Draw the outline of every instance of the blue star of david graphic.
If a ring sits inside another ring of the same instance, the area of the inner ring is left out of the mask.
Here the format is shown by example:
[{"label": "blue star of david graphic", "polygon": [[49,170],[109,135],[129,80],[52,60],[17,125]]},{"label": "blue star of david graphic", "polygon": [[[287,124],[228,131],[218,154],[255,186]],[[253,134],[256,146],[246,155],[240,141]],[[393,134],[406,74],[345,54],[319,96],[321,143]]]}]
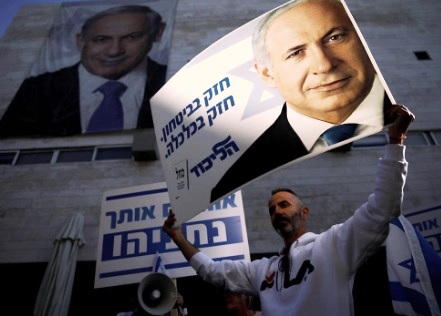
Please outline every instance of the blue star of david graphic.
[{"label": "blue star of david graphic", "polygon": [[[250,60],[228,71],[228,73],[246,80],[253,84],[253,88],[243,114],[242,119],[246,119],[253,116],[276,107],[281,107],[283,104],[283,100],[280,99],[278,90],[272,90],[268,89],[262,81],[258,78],[258,74],[254,71],[254,61]],[[262,97],[265,91],[273,96],[265,100],[261,100]]]},{"label": "blue star of david graphic", "polygon": [[405,268],[410,270],[410,284],[412,284],[420,281],[417,276],[417,273],[415,265],[413,258],[410,258],[410,259],[403,261],[397,264]]}]

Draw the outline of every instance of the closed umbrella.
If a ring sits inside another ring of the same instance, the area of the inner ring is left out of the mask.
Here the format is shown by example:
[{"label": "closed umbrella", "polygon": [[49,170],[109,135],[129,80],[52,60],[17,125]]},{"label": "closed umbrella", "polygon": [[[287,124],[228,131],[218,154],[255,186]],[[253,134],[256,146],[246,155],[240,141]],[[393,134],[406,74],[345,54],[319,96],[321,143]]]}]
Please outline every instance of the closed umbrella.
[{"label": "closed umbrella", "polygon": [[68,314],[72,288],[79,248],[85,244],[83,232],[84,216],[79,213],[75,213],[66,223],[55,238],[53,253],[45,272],[36,300],[34,308],[34,316],[64,316]]}]

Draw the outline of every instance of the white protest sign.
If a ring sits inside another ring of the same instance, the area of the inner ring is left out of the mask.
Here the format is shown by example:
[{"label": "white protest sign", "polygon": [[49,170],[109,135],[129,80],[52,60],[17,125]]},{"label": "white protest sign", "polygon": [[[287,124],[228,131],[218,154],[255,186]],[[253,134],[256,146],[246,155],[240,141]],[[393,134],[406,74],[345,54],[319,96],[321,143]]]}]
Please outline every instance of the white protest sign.
[{"label": "white protest sign", "polygon": [[[341,50],[361,58],[341,58],[348,60],[363,60],[364,64],[356,66],[367,70],[369,79],[362,82],[363,89],[341,89],[343,95],[348,91],[361,100],[348,118],[348,123],[359,124],[353,137],[329,146],[320,138],[322,133],[336,124],[297,113],[292,105],[287,106],[278,89],[265,86],[254,67],[254,55],[252,45],[252,35],[263,15],[225,36],[195,57],[164,85],[151,101],[155,130],[160,157],[169,191],[172,208],[177,214],[178,222],[186,221],[219,199],[270,172],[292,163],[300,161],[381,131],[384,123],[384,110],[390,101],[386,94],[382,77],[364,42],[351,16],[345,16],[344,27],[322,30],[324,39],[344,44],[352,41],[351,48]],[[340,87],[352,77],[346,74],[323,76],[322,82],[333,82],[323,89],[322,83],[317,83],[319,94],[336,86]],[[346,7],[338,6],[338,10],[348,11]],[[296,70],[289,75],[295,77]],[[293,117],[299,123],[293,124]],[[319,141],[323,142],[318,146],[314,145]]]},{"label": "white protest sign", "polygon": [[[140,282],[146,275],[154,271],[153,266],[156,252],[160,254],[163,263],[169,277],[174,278],[195,275],[194,271],[189,265],[177,247],[163,231],[162,226],[169,212],[170,206],[166,183],[156,183],[147,185],[112,190],[104,193],[102,203],[95,280],[95,287],[99,288]],[[188,240],[215,260],[231,259],[250,261],[249,249],[244,216],[241,192],[239,191],[214,204],[211,208],[201,213],[182,225],[183,232]]]}]

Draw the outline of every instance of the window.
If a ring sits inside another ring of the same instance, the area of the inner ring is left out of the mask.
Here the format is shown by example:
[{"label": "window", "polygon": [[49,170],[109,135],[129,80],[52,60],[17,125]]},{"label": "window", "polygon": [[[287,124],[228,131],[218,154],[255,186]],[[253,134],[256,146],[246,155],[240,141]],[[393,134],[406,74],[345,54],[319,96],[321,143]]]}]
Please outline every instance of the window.
[{"label": "window", "polygon": [[0,152],[0,165],[13,165],[36,164],[66,163],[75,162],[87,162],[101,160],[124,159],[132,159],[132,146],[121,146],[119,147],[105,147],[101,148],[91,147],[87,148],[57,149],[34,151],[22,151],[18,150],[14,151],[8,151]]},{"label": "window", "polygon": [[13,164],[15,158],[17,154],[16,152],[3,152],[5,153],[0,153],[0,165],[9,165]]},{"label": "window", "polygon": [[431,136],[434,141],[435,144],[437,145],[441,145],[441,131],[432,131],[434,132],[430,132]]},{"label": "window", "polygon": [[20,153],[16,162],[17,165],[28,164],[33,164],[50,163],[53,155],[53,151],[37,151],[33,152],[20,152]]},{"label": "window", "polygon": [[78,162],[91,161],[93,157],[94,150],[92,147],[88,149],[66,150],[60,150],[58,154],[58,156],[56,162],[59,163]]},{"label": "window", "polygon": [[132,155],[132,148],[130,147],[113,147],[111,148],[98,148],[97,151],[96,155],[95,160],[101,160],[120,159],[131,159]]},{"label": "window", "polygon": [[426,136],[423,132],[408,132],[405,141],[404,139],[404,144],[408,146],[423,145],[430,145],[430,143]]},{"label": "window", "polygon": [[431,60],[431,58],[429,54],[425,51],[415,51],[414,53],[418,61],[419,60]]},{"label": "window", "polygon": [[387,144],[388,143],[388,139],[386,134],[384,133],[378,133],[380,134],[375,134],[361,139],[354,142],[353,145],[354,148],[359,147],[368,147],[383,146]]}]

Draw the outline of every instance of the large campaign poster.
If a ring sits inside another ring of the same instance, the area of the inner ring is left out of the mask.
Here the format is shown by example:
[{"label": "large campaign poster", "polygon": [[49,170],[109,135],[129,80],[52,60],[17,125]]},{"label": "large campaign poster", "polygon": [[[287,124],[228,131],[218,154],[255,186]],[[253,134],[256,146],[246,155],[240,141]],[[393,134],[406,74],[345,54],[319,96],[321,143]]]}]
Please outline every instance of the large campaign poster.
[{"label": "large campaign poster", "polygon": [[152,109],[159,152],[170,194],[170,200],[179,222],[184,222],[219,199],[272,171],[330,150],[348,150],[354,141],[381,131],[387,123],[386,112],[391,103],[395,103],[368,47],[345,2],[331,1],[298,3],[291,1],[256,18],[217,41],[185,65],[152,99]]},{"label": "large campaign poster", "polygon": [[[103,194],[96,265],[95,284],[96,288],[138,283],[147,275],[156,271],[154,266],[159,256],[167,275],[171,278],[176,278],[195,275],[195,271],[190,266],[174,242],[163,232],[162,227],[170,209],[170,205],[167,187],[164,182],[118,189],[108,191]],[[184,236],[198,248],[215,260],[222,260],[226,259],[250,261],[249,247],[245,223],[244,212],[241,192],[237,191],[210,207],[182,225]]]},{"label": "large campaign poster", "polygon": [[62,2],[44,44],[26,76],[8,106],[0,121],[0,138],[15,137],[54,137],[96,133],[118,132],[135,129],[152,128],[153,124],[150,108],[150,98],[165,84],[168,59],[170,50],[176,10],[177,0],[107,0],[99,1]]}]

